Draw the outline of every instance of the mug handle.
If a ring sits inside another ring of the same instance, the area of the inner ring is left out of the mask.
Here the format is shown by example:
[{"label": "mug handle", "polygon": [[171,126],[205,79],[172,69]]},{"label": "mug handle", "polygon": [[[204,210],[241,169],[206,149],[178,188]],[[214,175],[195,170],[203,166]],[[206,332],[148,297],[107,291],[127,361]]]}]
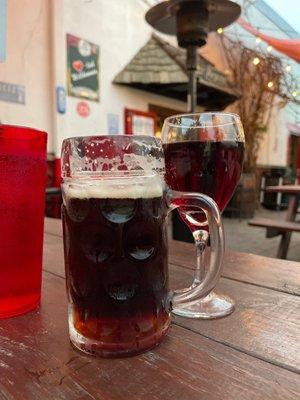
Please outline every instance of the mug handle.
[{"label": "mug handle", "polygon": [[[222,270],[222,261],[224,254],[224,249],[225,245],[224,240],[224,234],[222,221],[219,209],[215,202],[209,197],[203,194],[188,192],[180,192],[168,189],[166,193],[166,198],[167,204],[171,211],[177,208],[186,207],[200,208],[205,213],[209,229],[211,249],[210,263],[205,276],[202,281],[195,280],[193,285],[187,290],[181,290],[171,291],[168,297],[169,309],[185,307],[208,295],[215,287],[220,277]],[[201,257],[201,252],[197,252],[197,258]]]}]

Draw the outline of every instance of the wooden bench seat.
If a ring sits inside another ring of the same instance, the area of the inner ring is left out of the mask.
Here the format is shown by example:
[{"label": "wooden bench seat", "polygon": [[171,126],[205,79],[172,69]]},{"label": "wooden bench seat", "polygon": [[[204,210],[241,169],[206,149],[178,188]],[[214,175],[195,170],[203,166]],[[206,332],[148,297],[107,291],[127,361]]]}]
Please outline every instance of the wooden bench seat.
[{"label": "wooden bench seat", "polygon": [[252,226],[267,228],[274,230],[286,232],[300,232],[300,223],[297,222],[283,221],[264,218],[256,218],[258,219],[253,219],[248,222],[249,225]]},{"label": "wooden bench seat", "polygon": [[286,219],[283,221],[273,219],[259,218],[249,221],[249,225],[253,226],[266,228],[266,237],[269,238],[280,235],[281,239],[279,245],[277,254],[277,258],[286,259],[292,233],[295,232],[300,232],[300,222],[296,222],[297,212],[300,205],[300,186],[294,185],[289,186],[269,187],[266,188],[267,191],[279,191],[291,194],[290,198],[288,208],[286,215]]},{"label": "wooden bench seat", "polygon": [[272,238],[279,235],[282,235],[277,254],[277,258],[286,259],[289,245],[292,232],[300,232],[300,223],[292,221],[283,221],[271,219],[263,218],[251,219],[253,220],[248,221],[248,225],[258,227],[266,228],[266,238]]}]

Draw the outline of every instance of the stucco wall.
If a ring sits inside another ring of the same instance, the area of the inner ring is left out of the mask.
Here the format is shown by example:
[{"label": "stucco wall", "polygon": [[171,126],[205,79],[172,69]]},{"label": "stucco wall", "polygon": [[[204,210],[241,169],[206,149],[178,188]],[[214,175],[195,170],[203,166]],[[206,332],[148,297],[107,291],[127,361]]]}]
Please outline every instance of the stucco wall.
[{"label": "stucco wall", "polygon": [[52,105],[52,99],[51,94],[52,90],[51,75],[50,46],[50,2],[46,0],[9,0],[7,3],[7,48],[6,59],[4,63],[0,63],[0,81],[10,83],[17,84],[25,86],[25,105],[0,101],[0,121],[4,123],[29,126],[49,132],[48,147],[52,149],[52,117],[51,113]]},{"label": "stucco wall", "polygon": [[108,7],[107,0],[94,0],[90,2],[67,0],[56,0],[55,13],[55,29],[56,35],[55,46],[59,65],[56,65],[56,85],[66,85],[66,54],[65,35],[69,33],[86,39],[100,46],[100,102],[88,101],[91,112],[89,118],[83,118],[76,113],[76,105],[80,100],[73,97],[67,97],[67,112],[63,115],[56,115],[56,124],[57,140],[54,147],[55,153],[59,154],[62,139],[69,136],[94,134],[98,133],[103,134],[107,133],[107,117],[109,113],[117,114],[119,118],[120,134],[124,132],[124,107],[147,111],[149,102],[183,111],[186,107],[185,103],[130,88],[112,84],[113,79],[117,75],[148,40],[151,34],[151,29],[144,20],[146,6],[140,0],[111,0]]}]

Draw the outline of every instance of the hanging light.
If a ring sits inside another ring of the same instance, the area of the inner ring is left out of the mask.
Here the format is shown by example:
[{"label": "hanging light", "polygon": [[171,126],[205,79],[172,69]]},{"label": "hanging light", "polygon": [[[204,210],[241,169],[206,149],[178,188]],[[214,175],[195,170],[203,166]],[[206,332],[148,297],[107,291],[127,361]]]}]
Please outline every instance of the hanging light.
[{"label": "hanging light", "polygon": [[260,63],[260,59],[257,57],[256,56],[253,60],[253,64],[256,65],[258,65]]},{"label": "hanging light", "polygon": [[299,94],[300,93],[296,90],[295,89],[292,93],[293,98],[294,97],[297,97]]},{"label": "hanging light", "polygon": [[223,32],[223,28],[219,27],[217,30],[218,35],[219,34],[222,34]]},{"label": "hanging light", "polygon": [[260,37],[256,37],[256,43],[260,43],[262,41]]},{"label": "hanging light", "polygon": [[267,88],[272,88],[274,85],[275,84],[271,81],[269,81],[267,85],[269,87]]},{"label": "hanging light", "polygon": [[270,45],[268,45],[267,48],[267,52],[269,52],[270,53],[273,49],[274,48]]},{"label": "hanging light", "polygon": [[287,65],[285,68],[286,71],[289,72],[290,72],[292,68],[291,65]]}]

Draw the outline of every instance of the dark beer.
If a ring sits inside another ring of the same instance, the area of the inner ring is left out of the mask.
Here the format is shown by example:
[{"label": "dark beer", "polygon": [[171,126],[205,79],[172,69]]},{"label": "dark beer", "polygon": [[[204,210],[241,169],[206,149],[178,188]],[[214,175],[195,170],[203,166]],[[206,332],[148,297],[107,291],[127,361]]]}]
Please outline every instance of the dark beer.
[{"label": "dark beer", "polygon": [[71,340],[76,338],[76,345],[86,352],[109,356],[116,355],[131,355],[152,347],[162,340],[170,324],[170,316],[166,306],[168,287],[167,239],[165,222],[167,209],[163,199],[162,187],[145,179],[136,184],[131,184],[131,179],[124,178],[114,184],[99,182],[65,186],[63,212],[64,242],[67,288],[70,303],[69,318]]}]

